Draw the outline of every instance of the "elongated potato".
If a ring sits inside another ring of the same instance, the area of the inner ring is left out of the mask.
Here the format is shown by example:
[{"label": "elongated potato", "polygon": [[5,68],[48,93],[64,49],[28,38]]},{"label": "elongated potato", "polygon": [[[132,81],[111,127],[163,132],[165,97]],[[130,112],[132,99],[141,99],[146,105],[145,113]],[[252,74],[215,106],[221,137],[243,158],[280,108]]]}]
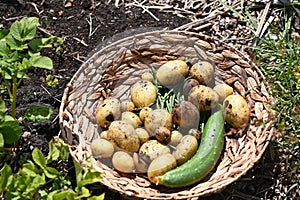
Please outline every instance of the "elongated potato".
[{"label": "elongated potato", "polygon": [[235,128],[241,128],[248,125],[250,117],[250,109],[245,99],[241,96],[237,94],[233,94],[235,95],[230,95],[224,100],[223,105],[223,110],[225,117],[226,122]]},{"label": "elongated potato", "polygon": [[206,111],[210,110],[218,105],[219,100],[219,96],[218,95],[212,88],[202,85],[198,85],[198,86],[193,87],[190,92],[188,97],[188,101],[189,101],[195,105],[197,106],[200,111]]},{"label": "elongated potato", "polygon": [[176,161],[175,157],[172,154],[168,153],[170,154],[165,154],[161,155],[153,160],[150,164],[148,168],[147,175],[150,181],[155,184],[158,184],[158,177],[164,174],[172,169],[176,167]]},{"label": "elongated potato", "polygon": [[121,172],[128,173],[129,173],[133,172],[135,168],[134,161],[130,154],[126,152],[122,151],[119,151],[115,152],[112,159],[112,163],[114,168]]},{"label": "elongated potato", "polygon": [[163,86],[174,85],[183,82],[186,77],[187,77],[188,73],[188,66],[185,61],[179,60],[174,60],[164,63],[157,71],[156,77],[160,84],[165,85]]},{"label": "elongated potato", "polygon": [[93,140],[91,144],[91,147],[92,153],[95,158],[108,158],[112,156],[114,152],[114,147],[112,143],[105,139],[100,138],[96,138],[98,139]]},{"label": "elongated potato", "polygon": [[173,123],[181,127],[186,128],[198,128],[200,118],[200,114],[198,108],[192,103],[188,101],[181,101],[181,102],[173,107],[172,112],[172,117]]},{"label": "elongated potato", "polygon": [[197,140],[194,136],[190,135],[185,135],[181,140],[179,144],[176,146],[176,150],[173,152],[173,156],[174,156],[176,160],[178,165],[180,165],[184,163],[190,159],[196,152],[198,148],[198,144]]}]

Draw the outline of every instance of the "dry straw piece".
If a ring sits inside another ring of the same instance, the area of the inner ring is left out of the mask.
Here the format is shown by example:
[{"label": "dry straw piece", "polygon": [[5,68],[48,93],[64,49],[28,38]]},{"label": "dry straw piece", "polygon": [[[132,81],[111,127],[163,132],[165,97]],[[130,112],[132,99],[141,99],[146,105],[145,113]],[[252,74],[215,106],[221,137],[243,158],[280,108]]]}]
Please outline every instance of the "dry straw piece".
[{"label": "dry straw piece", "polygon": [[[61,104],[59,117],[62,137],[69,145],[73,158],[84,166],[90,157],[96,171],[104,173],[102,183],[111,189],[129,198],[160,199],[195,199],[200,196],[206,196],[210,194],[219,192],[242,176],[259,160],[266,148],[274,132],[272,112],[269,107],[272,98],[268,92],[268,86],[262,74],[255,64],[238,50],[215,38],[200,34],[184,31],[176,31],[160,30],[134,34],[124,38],[109,42],[91,54],[74,76],[65,90]],[[225,147],[220,160],[215,170],[204,180],[195,185],[186,188],[172,189],[151,184],[145,174],[121,174],[105,164],[98,161],[91,156],[90,144],[93,139],[98,138],[101,130],[95,121],[95,113],[98,103],[102,100],[112,95],[124,101],[129,98],[129,87],[138,80],[143,72],[149,71],[152,67],[156,68],[166,61],[175,59],[189,60],[192,64],[200,60],[209,60],[215,63],[217,73],[216,82],[224,82],[234,87],[234,92],[243,96],[247,101],[251,109],[250,125],[240,130],[231,129],[227,131]]]}]

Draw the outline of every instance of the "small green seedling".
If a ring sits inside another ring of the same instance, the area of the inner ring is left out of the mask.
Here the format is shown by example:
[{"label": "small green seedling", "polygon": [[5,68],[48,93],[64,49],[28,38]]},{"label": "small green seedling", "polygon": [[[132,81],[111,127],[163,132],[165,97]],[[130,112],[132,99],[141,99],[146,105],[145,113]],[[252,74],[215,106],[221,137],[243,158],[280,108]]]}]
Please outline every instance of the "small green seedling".
[{"label": "small green seedling", "polygon": [[29,70],[35,67],[38,68],[42,68],[48,70],[53,70],[53,62],[49,57],[41,55],[41,50],[45,48],[56,48],[56,52],[60,52],[63,43],[63,39],[58,37],[52,36],[48,38],[41,38],[35,39],[38,25],[39,27],[39,19],[35,17],[25,17],[20,20],[15,22],[11,25],[10,29],[0,29],[0,75],[2,79],[2,88],[5,88],[8,93],[12,103],[11,106],[11,116],[16,119],[16,111],[17,89],[22,82],[23,78],[28,78],[27,73]]},{"label": "small green seedling", "polygon": [[[68,147],[65,143],[58,139],[49,141],[49,152],[47,157],[36,147],[32,152],[32,161],[30,160],[23,164],[22,168],[20,168],[18,172],[14,174],[10,166],[6,164],[3,167],[0,171],[0,197],[6,197],[6,199],[22,199],[26,200],[35,199],[40,199],[44,200],[49,199],[93,199],[104,200],[104,194],[97,196],[93,196],[85,186],[94,183],[101,181],[102,177],[101,173],[94,170],[89,165],[85,171],[75,160],[74,162],[76,177],[76,187],[73,189],[71,182],[61,173],[51,166],[52,161],[68,161],[69,157],[69,151]],[[47,185],[52,185],[52,187],[43,187]]]}]

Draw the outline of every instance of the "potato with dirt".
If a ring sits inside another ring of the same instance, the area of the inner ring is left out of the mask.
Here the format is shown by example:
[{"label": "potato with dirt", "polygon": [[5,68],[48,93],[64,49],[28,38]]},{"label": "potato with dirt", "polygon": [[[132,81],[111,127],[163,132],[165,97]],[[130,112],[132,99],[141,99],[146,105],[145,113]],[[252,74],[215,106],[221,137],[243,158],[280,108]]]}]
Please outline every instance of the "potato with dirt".
[{"label": "potato with dirt", "polygon": [[188,96],[188,101],[189,101],[195,105],[197,106],[200,111],[207,111],[212,109],[218,105],[219,101],[219,97],[217,93],[211,88],[203,85],[199,85],[192,88]]},{"label": "potato with dirt", "polygon": [[105,139],[99,138],[95,139],[91,142],[91,149],[92,153],[95,158],[108,158],[112,156],[114,152],[114,147],[112,143]]},{"label": "potato with dirt", "polygon": [[168,144],[170,142],[171,138],[171,132],[168,128],[164,127],[161,127],[157,128],[155,132],[155,136],[158,141],[163,144]]},{"label": "potato with dirt", "polygon": [[112,122],[119,119],[121,115],[121,104],[119,100],[111,97],[104,100],[98,105],[96,113],[96,120],[99,125],[103,128],[108,128]]},{"label": "potato with dirt", "polygon": [[219,101],[222,102],[224,101],[226,97],[232,94],[233,94],[233,88],[227,84],[223,83],[224,84],[219,84],[214,87],[213,90],[217,92],[219,96]]},{"label": "potato with dirt", "polygon": [[135,168],[134,161],[132,157],[129,153],[122,151],[118,151],[116,152],[115,152],[112,158],[112,162],[113,166],[116,170],[121,171],[119,172],[129,173],[133,172]]},{"label": "potato with dirt", "polygon": [[188,101],[181,101],[179,104],[175,105],[172,109],[172,119],[173,123],[183,128],[198,128],[200,118],[200,114],[198,108],[192,103]]},{"label": "potato with dirt", "polygon": [[140,80],[133,84],[130,89],[131,99],[135,106],[135,107],[139,108],[146,107],[150,106],[155,103],[157,96],[157,90],[154,84],[153,84],[149,81],[144,80]]},{"label": "potato with dirt", "polygon": [[142,144],[142,145],[139,150],[139,154],[140,158],[144,160],[145,162],[149,164],[150,162],[160,155],[168,153],[170,153],[170,150],[168,146],[163,144],[162,144],[156,140],[150,140]]},{"label": "potato with dirt", "polygon": [[239,129],[237,128],[242,128],[248,125],[250,117],[250,109],[248,104],[246,100],[240,95],[236,94],[232,94],[225,98],[224,102],[223,103],[223,112],[225,116],[225,121],[233,127]]},{"label": "potato with dirt", "polygon": [[188,74],[189,69],[187,64],[185,61],[179,60],[172,60],[165,63],[157,69],[156,76],[158,81],[161,85],[168,86],[175,85],[179,83],[182,83],[187,76]]},{"label": "potato with dirt", "polygon": [[124,150],[130,152],[137,152],[139,149],[140,145],[140,141],[138,135],[137,135],[133,126],[125,121],[119,120],[115,121],[113,121],[109,127],[107,134],[107,138],[114,143],[119,147]]},{"label": "potato with dirt", "polygon": [[190,76],[195,79],[201,84],[206,85],[213,79],[214,75],[214,67],[210,62],[206,61],[199,61],[192,66],[190,70]]},{"label": "potato with dirt", "polygon": [[191,89],[195,86],[200,85],[199,81],[197,81],[197,80],[193,78],[191,79],[186,80],[183,86],[183,94],[186,99]]},{"label": "potato with dirt", "polygon": [[142,121],[140,120],[139,116],[132,112],[126,111],[122,113],[121,116],[121,120],[125,121],[130,124],[135,128],[136,128],[141,125],[142,125]]},{"label": "potato with dirt", "polygon": [[155,110],[151,111],[149,115],[145,118],[144,125],[147,131],[149,132],[150,136],[155,136],[155,132],[157,128],[161,127],[165,127],[169,129],[170,130],[172,130],[173,123],[172,120],[172,116],[169,112],[164,109],[153,109]]},{"label": "potato with dirt", "polygon": [[162,175],[171,170],[177,166],[175,157],[172,154],[168,153],[169,154],[164,154],[159,156],[152,161],[149,166],[147,172],[148,179],[153,183],[156,184],[158,183],[158,177]]},{"label": "potato with dirt", "polygon": [[198,144],[197,140],[194,136],[190,135],[184,135],[180,142],[176,147],[175,151],[172,153],[176,160],[178,165],[180,165],[184,163],[190,159],[196,152],[198,148]]},{"label": "potato with dirt", "polygon": [[146,121],[145,120],[145,118],[147,118],[150,114],[152,112],[152,108],[148,107],[144,107],[140,110],[139,115],[139,116],[142,122]]}]

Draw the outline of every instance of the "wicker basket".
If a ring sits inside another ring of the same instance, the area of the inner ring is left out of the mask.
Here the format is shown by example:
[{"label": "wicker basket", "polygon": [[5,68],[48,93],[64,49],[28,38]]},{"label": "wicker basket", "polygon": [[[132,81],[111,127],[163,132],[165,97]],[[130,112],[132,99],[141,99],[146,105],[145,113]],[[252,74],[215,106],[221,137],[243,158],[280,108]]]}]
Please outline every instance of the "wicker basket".
[{"label": "wicker basket", "polygon": [[[170,31],[162,30],[136,34],[110,42],[93,52],[88,59],[75,74],[65,90],[60,109],[60,124],[63,138],[69,145],[73,157],[84,166],[88,158],[92,158],[95,169],[105,175],[101,183],[129,198],[134,197],[149,199],[191,199],[219,192],[231,183],[237,180],[251,168],[260,158],[265,150],[274,131],[271,111],[268,106],[272,99],[268,92],[268,87],[263,81],[263,76],[259,69],[246,57],[240,52],[217,39],[195,33],[183,31]],[[127,175],[121,174],[103,163],[99,162],[91,156],[90,145],[91,141],[99,136],[100,128],[95,122],[95,110],[100,100],[113,95],[124,101],[129,98],[129,87],[139,79],[140,75],[151,67],[157,67],[167,60],[184,59],[194,63],[201,59],[210,60],[216,64],[217,74],[216,82],[224,82],[232,86],[235,92],[245,97],[251,109],[250,126],[237,131],[233,129],[227,130],[225,149],[216,169],[204,181],[187,188],[172,189],[154,185],[149,182],[145,174],[133,174]]]}]

